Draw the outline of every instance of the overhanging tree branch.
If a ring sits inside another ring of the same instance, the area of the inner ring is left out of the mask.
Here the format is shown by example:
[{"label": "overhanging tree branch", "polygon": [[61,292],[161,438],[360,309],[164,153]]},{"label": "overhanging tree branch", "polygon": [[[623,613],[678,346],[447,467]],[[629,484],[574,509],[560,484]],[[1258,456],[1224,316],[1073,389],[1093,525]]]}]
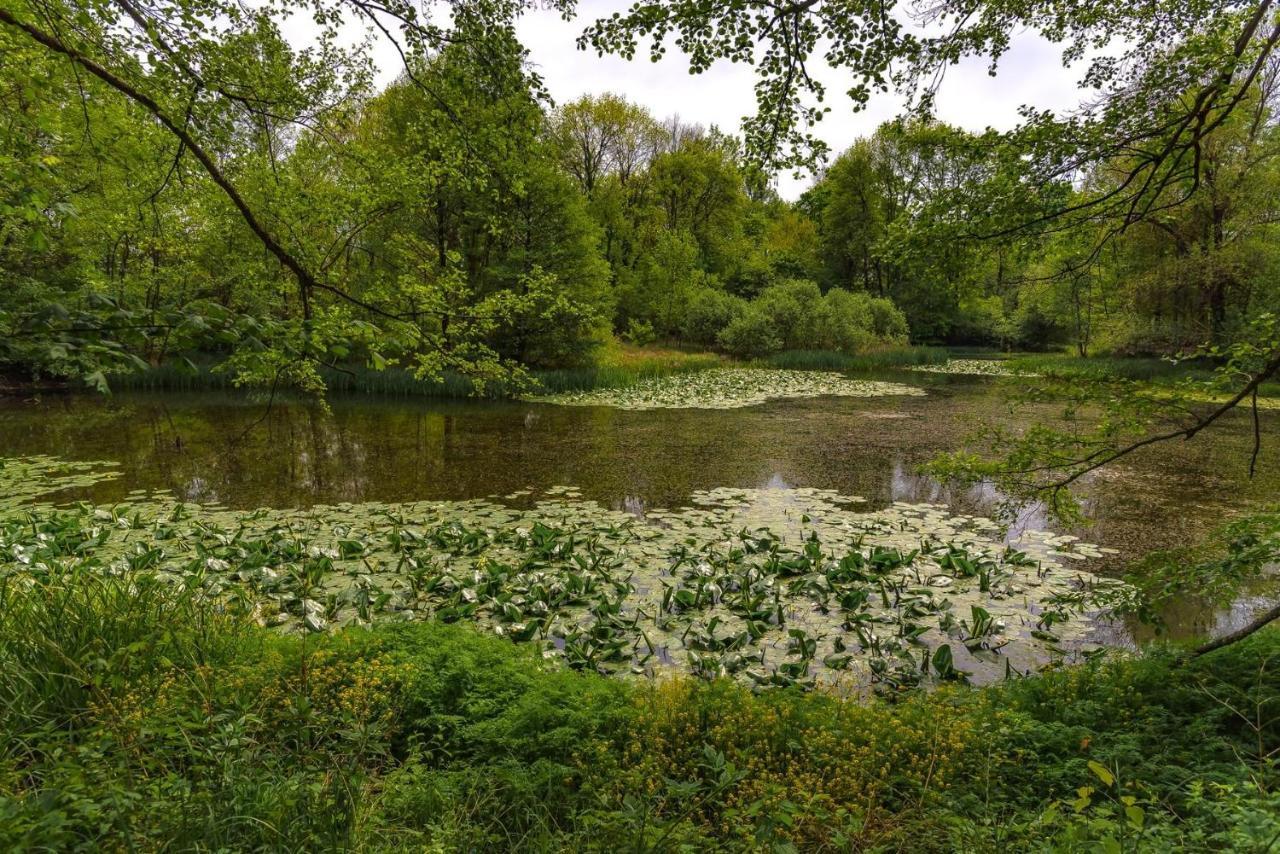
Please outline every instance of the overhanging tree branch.
[{"label": "overhanging tree branch", "polygon": [[245,223],[268,251],[293,274],[298,284],[304,318],[311,318],[311,298],[315,291],[324,291],[364,310],[389,320],[405,321],[411,319],[404,315],[389,311],[353,296],[340,288],[321,280],[307,268],[306,264],[284,246],[262,222],[244,197],[190,130],[186,121],[174,121],[155,99],[120,76],[48,32],[17,18],[8,10],[0,7],[0,22],[19,31],[48,49],[64,56],[118,92],[144,108],[185,146],[231,202]]},{"label": "overhanging tree branch", "polygon": [[1259,615],[1253,620],[1241,628],[1208,642],[1194,649],[1191,653],[1193,657],[1198,657],[1230,645],[1255,633],[1271,623],[1280,620],[1280,604],[1277,605]]},{"label": "overhanging tree branch", "polygon": [[1091,460],[1088,464],[1046,487],[1056,492],[1066,488],[1086,474],[1110,464],[1144,447],[1179,438],[1189,440],[1211,425],[1255,393],[1260,385],[1280,372],[1280,353],[1276,353],[1249,381],[1228,400],[1188,427],[1149,436],[1131,443],[1103,456]]}]

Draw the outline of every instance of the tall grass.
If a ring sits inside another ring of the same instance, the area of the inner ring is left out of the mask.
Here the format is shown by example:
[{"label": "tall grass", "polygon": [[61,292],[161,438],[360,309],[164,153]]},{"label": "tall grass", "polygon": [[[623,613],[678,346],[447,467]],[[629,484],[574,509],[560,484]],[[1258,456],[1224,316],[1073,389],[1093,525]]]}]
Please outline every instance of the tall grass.
[{"label": "tall grass", "polygon": [[1100,356],[1082,357],[1063,354],[1029,354],[1014,356],[1008,360],[1009,367],[1019,370],[1041,373],[1050,372],[1070,372],[1097,377],[1117,377],[1126,379],[1146,381],[1163,381],[1180,379],[1186,377],[1207,378],[1212,374],[1213,365],[1204,361],[1188,361],[1176,363],[1155,357],[1134,357]]},{"label": "tall grass", "polygon": [[[611,343],[600,349],[595,363],[578,367],[532,371],[532,376],[544,394],[624,387],[649,379],[733,364],[732,360],[717,354]],[[1157,383],[1170,383],[1186,378],[1201,380],[1211,378],[1214,366],[1205,360],[1174,363],[1154,357],[1071,356],[1064,354],[1016,354],[1006,358],[1009,368],[1034,373],[1067,372],[1098,378],[1115,377]],[[783,369],[870,372],[917,365],[942,364],[952,358],[991,356],[990,350],[911,346],[854,355],[822,350],[790,350],[753,362],[758,366]],[[421,380],[401,368],[375,370],[359,364],[342,369],[321,368],[321,375],[332,393],[449,399],[475,398],[475,386],[467,377],[449,371],[439,380]],[[111,378],[113,387],[123,390],[166,391],[230,390],[236,388],[228,375],[213,371],[215,361],[204,359],[194,374],[170,364]],[[1261,388],[1266,395],[1280,395],[1280,382],[1269,382]],[[490,388],[485,395],[493,399],[508,396],[507,391],[500,386]]]},{"label": "tall grass", "polygon": [[[705,369],[725,364],[727,360],[717,354],[658,348],[641,348],[612,343],[599,350],[594,364],[558,369],[536,369],[530,372],[537,389],[544,393],[554,393],[623,387],[651,378]],[[358,363],[338,369],[321,366],[320,374],[330,392],[341,394],[368,394],[395,397],[414,397],[452,399],[476,397],[476,386],[468,377],[448,370],[439,380],[419,379],[409,371],[393,367],[378,371]],[[113,387],[121,390],[178,391],[228,390],[236,388],[229,375],[215,370],[216,361],[206,358],[199,360],[195,373],[170,363],[111,378]],[[486,390],[485,397],[498,398],[509,396],[508,391],[499,385]]]},{"label": "tall grass", "polygon": [[2,726],[11,738],[24,728],[43,725],[73,726],[91,705],[116,686],[146,674],[161,659],[183,669],[198,667],[227,656],[235,648],[226,646],[236,635],[231,629],[237,622],[227,611],[209,607],[195,591],[142,574],[124,580],[89,569],[71,569],[31,577],[7,575],[0,578],[0,673],[0,707],[7,709]]},{"label": "tall grass", "polygon": [[939,364],[947,361],[950,354],[945,348],[916,346],[889,349],[854,355],[825,350],[789,350],[761,359],[760,364],[774,368],[798,370],[835,370],[855,372],[879,370],[928,364]]},{"label": "tall grass", "polygon": [[[1038,373],[1067,373],[1095,379],[1119,378],[1156,384],[1172,384],[1183,380],[1206,381],[1214,377],[1215,364],[1208,359],[1181,360],[1177,362],[1155,357],[1127,357],[1103,355],[1084,357],[1062,354],[1017,355],[1009,359],[1008,365],[1017,370]],[[1259,391],[1268,396],[1280,396],[1280,381],[1273,380],[1262,384]]]}]

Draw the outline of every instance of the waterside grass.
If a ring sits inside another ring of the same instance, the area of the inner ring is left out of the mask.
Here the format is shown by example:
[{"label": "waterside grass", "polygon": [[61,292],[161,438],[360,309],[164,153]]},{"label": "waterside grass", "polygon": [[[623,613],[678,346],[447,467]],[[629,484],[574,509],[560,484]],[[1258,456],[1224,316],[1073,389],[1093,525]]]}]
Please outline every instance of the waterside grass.
[{"label": "waterside grass", "polygon": [[[544,394],[627,387],[643,380],[731,364],[727,358],[712,353],[653,347],[640,348],[618,342],[611,342],[598,349],[592,364],[568,368],[535,370],[530,373]],[[455,399],[476,397],[476,387],[470,379],[454,372],[447,372],[438,380],[416,378],[411,371],[394,367],[377,370],[361,364],[340,367],[320,367],[320,373],[330,393]],[[170,391],[230,390],[236,387],[229,374],[214,370],[218,362],[210,356],[195,360],[196,368],[194,372],[175,363],[168,363],[142,371],[112,377],[112,387],[119,390]],[[488,389],[487,397],[507,397],[506,389],[498,387]]]},{"label": "waterside grass", "polygon": [[[645,380],[714,368],[742,364],[724,355],[669,346],[636,346],[612,340],[598,348],[590,364],[570,368],[535,370],[531,373],[544,395],[629,387]],[[377,370],[356,363],[339,369],[323,366],[320,371],[328,389],[334,393],[453,399],[475,397],[474,385],[464,376],[449,372],[441,380],[421,380],[399,367]],[[937,347],[900,347],[853,355],[832,351],[791,350],[782,352],[751,364],[782,369],[857,372],[871,372],[910,366],[946,363],[950,351]],[[144,371],[112,377],[112,387],[121,390],[172,391],[229,390],[234,388],[230,375],[213,370],[217,363],[212,357],[196,359],[197,369],[194,373],[171,362]],[[490,389],[490,397],[504,397],[504,389]]]},{"label": "waterside grass", "polygon": [[773,368],[797,370],[833,370],[851,372],[866,372],[913,366],[945,363],[950,356],[949,350],[937,347],[913,346],[893,348],[853,355],[829,350],[790,350],[775,354],[760,361],[762,365]]},{"label": "waterside grass", "polygon": [[[949,360],[973,358],[996,361],[1006,372],[1026,375],[1065,374],[1096,379],[1120,378],[1167,386],[1186,379],[1209,380],[1214,366],[1205,360],[1172,361],[1153,357],[1077,356],[1059,353],[1039,354],[1004,354],[996,351],[920,346],[909,346],[853,355],[832,351],[792,350],[776,354],[746,365],[779,369],[868,373],[904,368],[937,366],[944,369]],[[717,353],[654,346],[640,347],[612,341],[601,347],[591,365],[531,372],[543,395],[627,388],[647,380],[715,368],[743,365]],[[337,369],[324,366],[320,371],[330,393],[442,399],[476,398],[475,387],[467,377],[447,371],[440,380],[423,380],[400,368],[377,370],[357,364]],[[234,390],[230,375],[213,370],[217,361],[207,358],[198,359],[195,373],[172,363],[110,378],[112,387],[118,390],[164,391]],[[1272,381],[1259,387],[1263,396],[1280,397],[1280,382]],[[506,389],[494,386],[485,394],[492,399],[508,396]]]},{"label": "waterside grass", "polygon": [[1170,382],[1186,378],[1207,379],[1212,375],[1214,365],[1204,360],[1188,360],[1177,362],[1155,357],[1129,357],[1102,355],[1083,357],[1058,353],[1043,354],[1016,354],[1007,359],[1006,364],[1010,369],[1031,373],[1074,373],[1099,378],[1117,378],[1153,382]]}]

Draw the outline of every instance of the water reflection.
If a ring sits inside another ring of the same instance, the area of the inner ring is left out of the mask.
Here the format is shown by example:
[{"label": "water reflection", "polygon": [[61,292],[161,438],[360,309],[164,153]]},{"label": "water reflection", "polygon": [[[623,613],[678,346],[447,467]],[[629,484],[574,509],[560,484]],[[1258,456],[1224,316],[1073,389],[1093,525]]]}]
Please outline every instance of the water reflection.
[{"label": "water reflection", "polygon": [[1006,509],[1013,514],[1001,516],[1009,524],[1005,536],[1006,542],[1013,542],[1029,530],[1047,530],[1052,528],[1046,508],[1039,501],[1008,508],[1007,496],[992,483],[984,482],[961,488],[955,488],[941,483],[934,478],[919,474],[905,464],[900,457],[893,462],[890,490],[892,500],[910,503],[927,503],[946,504],[953,512],[984,516],[995,516]]},{"label": "water reflection", "polygon": [[614,509],[620,510],[638,518],[643,517],[649,508],[647,503],[643,498],[633,495],[627,495],[618,504],[614,505]]},{"label": "water reflection", "polygon": [[761,488],[765,489],[782,490],[793,488],[785,481],[780,473],[774,471],[763,484]]}]

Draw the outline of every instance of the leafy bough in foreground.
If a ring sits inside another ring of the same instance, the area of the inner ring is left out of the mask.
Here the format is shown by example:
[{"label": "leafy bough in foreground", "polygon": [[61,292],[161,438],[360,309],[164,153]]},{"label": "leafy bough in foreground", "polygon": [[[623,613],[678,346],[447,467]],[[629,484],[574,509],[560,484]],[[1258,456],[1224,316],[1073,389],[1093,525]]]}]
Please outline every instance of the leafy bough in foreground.
[{"label": "leafy bough in foreground", "polygon": [[[1008,498],[1009,506],[1030,500],[1044,501],[1052,514],[1070,519],[1080,518],[1080,507],[1072,489],[1097,471],[1143,449],[1176,440],[1190,441],[1220,423],[1240,406],[1248,407],[1253,445],[1247,466],[1252,478],[1262,447],[1259,391],[1263,384],[1280,376],[1280,319],[1269,313],[1258,317],[1251,336],[1228,348],[1211,347],[1193,355],[1214,358],[1220,365],[1208,381],[1189,379],[1171,388],[1081,371],[1049,371],[1029,384],[1014,377],[1006,382],[1020,388],[1014,403],[1059,402],[1065,406],[1063,423],[1073,425],[1067,429],[1040,423],[1016,435],[996,426],[987,427],[984,438],[991,452],[986,456],[965,452],[942,454],[922,469],[942,479],[968,484],[992,481]],[[1186,568],[1186,578],[1204,580],[1216,570],[1237,577],[1244,571],[1258,577],[1280,557],[1280,539],[1265,513],[1241,524],[1269,531],[1251,548],[1237,548],[1241,540],[1233,536],[1227,556]],[[1280,617],[1280,605],[1266,610],[1241,629],[1200,649],[1202,653],[1247,636]],[[1091,419],[1090,426],[1080,427],[1079,415]]]}]

